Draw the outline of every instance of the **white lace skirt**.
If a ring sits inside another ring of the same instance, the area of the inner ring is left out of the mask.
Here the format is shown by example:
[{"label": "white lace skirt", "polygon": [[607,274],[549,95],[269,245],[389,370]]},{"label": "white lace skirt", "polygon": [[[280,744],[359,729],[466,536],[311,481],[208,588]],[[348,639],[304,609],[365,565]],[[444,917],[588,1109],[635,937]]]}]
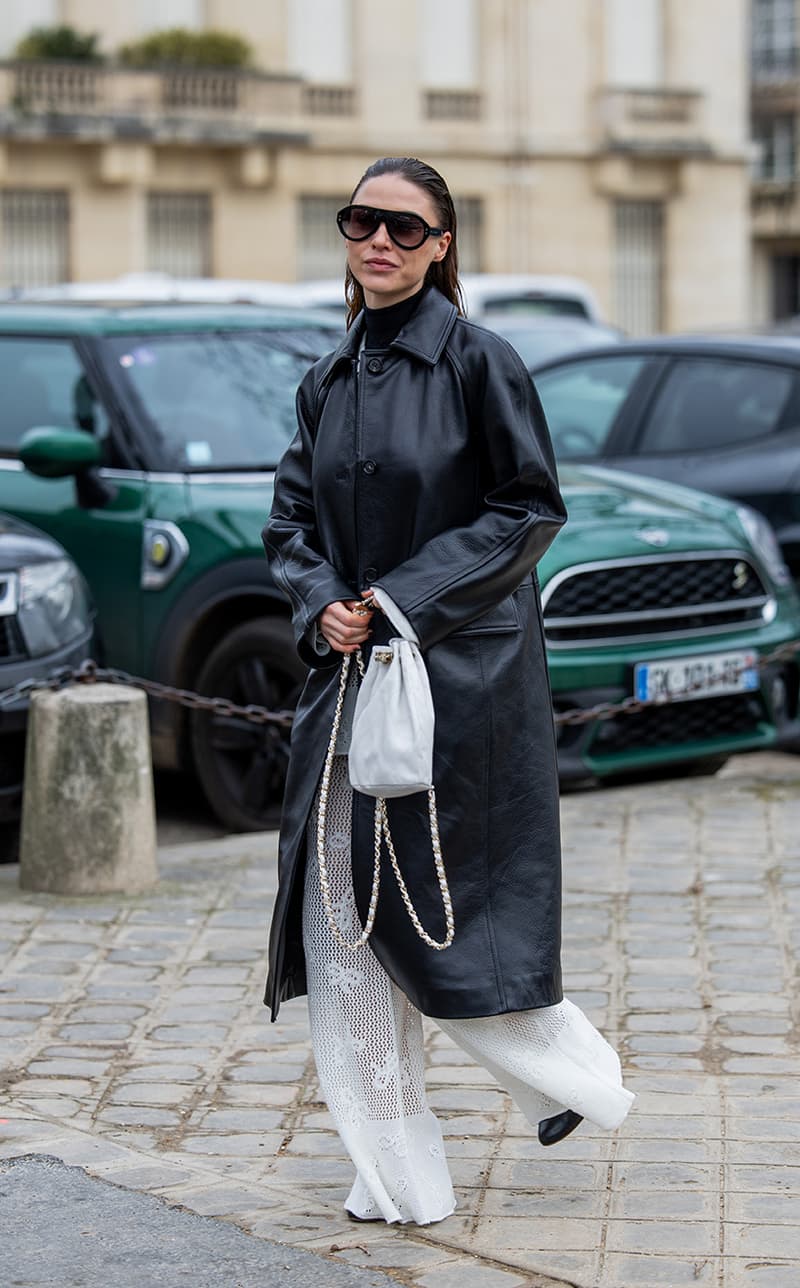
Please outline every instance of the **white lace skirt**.
[{"label": "white lace skirt", "polygon": [[[368,946],[353,952],[339,945],[331,933],[322,902],[316,853],[316,807],[309,822],[303,920],[311,1035],[322,1092],[342,1140],[356,1168],[356,1180],[344,1206],[356,1216],[422,1224],[441,1220],[456,1208],[438,1121],[426,1105],[422,1022],[420,1014],[388,976]],[[434,1020],[438,1026],[507,1090],[532,1126],[568,1107],[602,1128],[615,1129],[626,1116],[634,1096],[623,1088],[618,1056],[578,1008],[566,1000],[555,1006],[474,1019]],[[326,856],[336,921],[344,936],[354,940],[362,932],[353,894],[350,856],[352,797],[345,756],[335,757],[328,798]]]}]

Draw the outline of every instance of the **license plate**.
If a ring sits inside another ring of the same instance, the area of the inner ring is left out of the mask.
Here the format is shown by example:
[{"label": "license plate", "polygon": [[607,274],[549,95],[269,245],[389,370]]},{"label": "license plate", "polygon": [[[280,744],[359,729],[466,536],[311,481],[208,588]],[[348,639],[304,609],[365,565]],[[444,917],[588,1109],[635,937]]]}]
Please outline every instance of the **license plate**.
[{"label": "license plate", "polygon": [[759,675],[756,669],[757,654],[748,650],[728,653],[639,663],[634,668],[634,694],[639,700],[682,701],[755,690],[759,688]]}]

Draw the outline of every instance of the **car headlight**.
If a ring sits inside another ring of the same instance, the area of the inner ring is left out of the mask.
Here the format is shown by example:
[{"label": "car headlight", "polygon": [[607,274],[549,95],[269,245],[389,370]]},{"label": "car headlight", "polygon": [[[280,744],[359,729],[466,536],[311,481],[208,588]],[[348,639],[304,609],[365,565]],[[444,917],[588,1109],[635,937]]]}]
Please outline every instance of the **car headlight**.
[{"label": "car headlight", "polygon": [[18,622],[30,656],[37,657],[55,651],[87,632],[91,627],[92,611],[82,578],[76,567],[69,560],[53,560],[23,567],[18,571],[19,589]]},{"label": "car headlight", "polygon": [[750,545],[775,583],[781,585],[788,584],[792,578],[784,562],[780,547],[770,523],[761,513],[749,506],[737,506],[736,515]]}]

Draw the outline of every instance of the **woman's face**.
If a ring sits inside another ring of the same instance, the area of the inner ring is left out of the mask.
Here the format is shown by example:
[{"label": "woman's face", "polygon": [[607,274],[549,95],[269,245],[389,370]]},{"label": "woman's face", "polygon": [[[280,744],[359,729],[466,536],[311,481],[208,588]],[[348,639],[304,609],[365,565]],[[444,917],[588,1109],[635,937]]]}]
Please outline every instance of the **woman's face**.
[{"label": "woman's face", "polygon": [[[397,246],[388,235],[383,224],[364,241],[346,243],[348,267],[362,287],[366,305],[370,308],[387,307],[411,296],[421,289],[430,263],[444,260],[451,238],[449,230],[438,237],[429,237],[416,250],[407,250]],[[398,174],[387,174],[368,179],[356,192],[352,202],[387,210],[416,213],[432,227],[441,226],[439,211],[425,190]]]}]

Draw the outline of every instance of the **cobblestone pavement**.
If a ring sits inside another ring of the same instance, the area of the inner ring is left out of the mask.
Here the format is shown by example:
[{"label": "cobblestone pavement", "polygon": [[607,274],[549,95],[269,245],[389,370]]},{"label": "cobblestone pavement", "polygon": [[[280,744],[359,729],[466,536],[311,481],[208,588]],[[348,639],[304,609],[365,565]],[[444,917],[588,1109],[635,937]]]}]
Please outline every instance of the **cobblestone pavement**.
[{"label": "cobblestone pavement", "polygon": [[562,1283],[594,1288],[702,1285],[730,1288],[796,1288],[800,1280],[800,1195],[797,962],[800,941],[800,758],[741,757],[717,778],[676,780],[566,796],[563,804],[566,884],[565,959],[568,993],[619,1048],[637,1102],[619,1134],[583,1127],[560,1146],[544,1151],[503,1093],[434,1028],[428,1029],[429,1095],[442,1120],[460,1206],[453,1218],[432,1227],[352,1226],[341,1208],[352,1174],[318,1094],[302,1000],[287,1005],[274,1026],[259,1003],[264,971],[264,928],[274,887],[275,837],[267,834],[173,845],[160,852],[161,884],[156,892],[134,898],[72,900],[18,892],[15,867],[0,871],[0,1036],[5,1062],[0,1157],[43,1153],[197,1213],[233,1221],[256,1237],[281,1240],[425,1288],[505,1288]]}]

